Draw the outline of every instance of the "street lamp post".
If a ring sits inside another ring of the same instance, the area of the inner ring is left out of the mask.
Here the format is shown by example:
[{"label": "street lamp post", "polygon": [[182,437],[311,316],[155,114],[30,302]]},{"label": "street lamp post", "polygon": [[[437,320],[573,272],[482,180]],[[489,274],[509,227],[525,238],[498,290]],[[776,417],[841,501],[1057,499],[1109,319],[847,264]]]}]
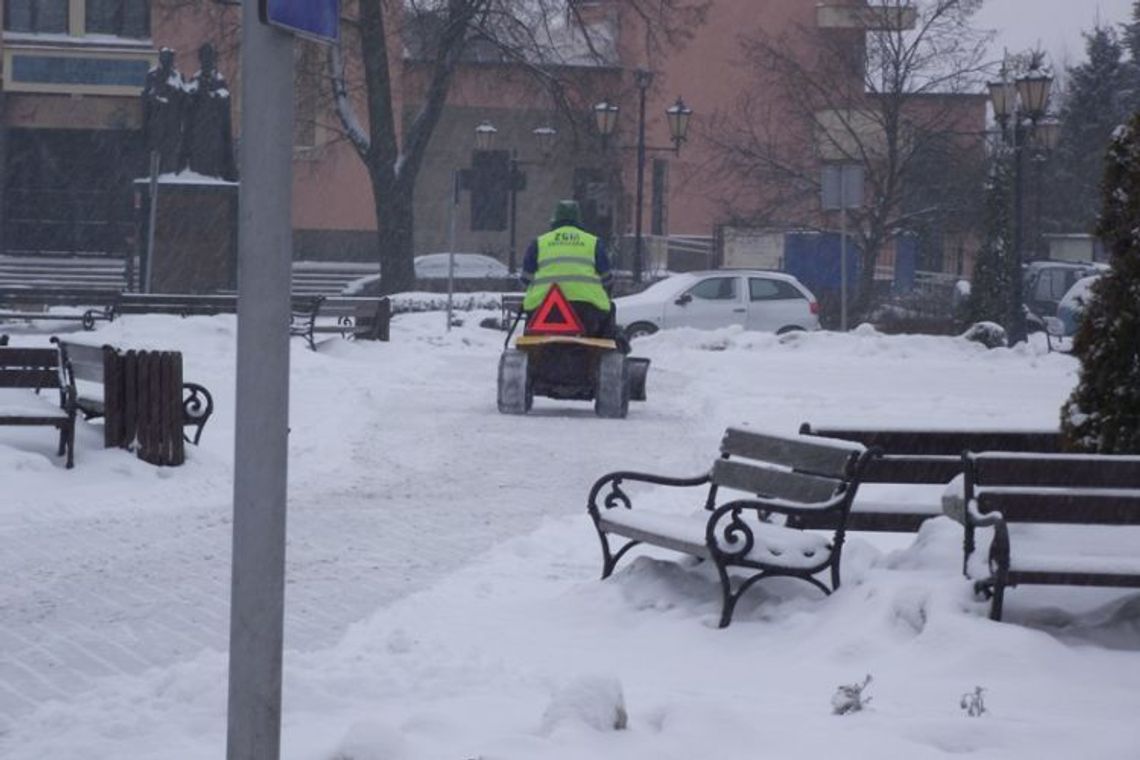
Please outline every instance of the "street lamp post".
[{"label": "street lamp post", "polygon": [[[645,163],[647,152],[670,151],[679,156],[681,146],[687,139],[688,126],[692,111],[680,97],[666,112],[672,143],[672,147],[652,147],[646,145],[646,107],[647,93],[653,81],[653,72],[640,68],[635,71],[634,81],[639,93],[637,142],[636,149],[637,184],[635,218],[635,246],[633,266],[633,278],[635,282],[641,283],[643,267],[643,219]],[[594,106],[595,126],[605,142],[615,130],[619,107],[606,99]]]},{"label": "street lamp post", "polygon": [[[555,128],[548,126],[540,126],[531,131],[537,143],[542,157],[539,161],[519,160],[517,148],[511,147],[508,167],[509,187],[509,227],[508,270],[513,275],[517,270],[517,193],[525,189],[526,174],[519,170],[519,166],[536,165],[546,162],[552,152],[557,133]],[[484,121],[476,129],[476,145],[479,150],[490,150],[497,130],[490,122]]]},{"label": "street lamp post", "polygon": [[1010,260],[1012,296],[1008,330],[1010,345],[1026,341],[1027,331],[1024,304],[1022,265],[1024,244],[1023,203],[1023,154],[1028,142],[1034,139],[1041,120],[1046,112],[1053,79],[1041,67],[1040,60],[1034,59],[1027,73],[1011,83],[1003,71],[1002,80],[988,84],[995,117],[1000,127],[1003,142],[1012,148],[1014,156],[1014,226],[1013,255]]}]

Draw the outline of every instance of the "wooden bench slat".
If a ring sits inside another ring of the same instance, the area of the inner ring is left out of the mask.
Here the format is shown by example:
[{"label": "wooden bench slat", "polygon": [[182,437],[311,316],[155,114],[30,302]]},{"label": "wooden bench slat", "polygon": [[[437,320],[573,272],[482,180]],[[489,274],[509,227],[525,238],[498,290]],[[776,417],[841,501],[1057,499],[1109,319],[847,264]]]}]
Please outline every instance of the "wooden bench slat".
[{"label": "wooden bench slat", "polygon": [[58,350],[50,348],[4,347],[0,355],[3,360],[3,366],[8,368],[15,367],[59,367],[60,361]]},{"label": "wooden bench slat", "polygon": [[960,473],[962,469],[961,456],[937,455],[911,457],[898,455],[889,455],[871,459],[865,466],[863,483],[927,484],[936,483],[947,483]]},{"label": "wooden bench slat", "polygon": [[993,483],[1005,486],[1066,487],[1087,483],[1106,488],[1140,488],[1140,457],[1083,455],[1025,456],[1010,454],[984,452],[970,455],[975,482],[979,484]]},{"label": "wooden bench slat", "polygon": [[57,369],[37,369],[23,368],[11,369],[0,367],[0,388],[58,388],[60,384]]},{"label": "wooden bench slat", "polygon": [[828,501],[834,496],[841,481],[801,473],[758,466],[737,461],[720,459],[713,464],[712,482],[718,486],[765,497],[805,503],[820,503]]},{"label": "wooden bench slat", "polygon": [[868,429],[833,427],[813,428],[806,422],[800,429],[808,434],[858,442],[868,447],[877,447],[885,455],[900,454],[909,456],[924,455],[948,455],[959,456],[965,451],[1010,451],[1044,453],[1058,453],[1061,449],[1059,430],[1001,430],[985,431],[954,429],[941,430],[889,429]]},{"label": "wooden bench slat", "polygon": [[837,446],[834,442],[817,442],[807,439],[776,436],[730,427],[724,435],[721,446],[722,454],[769,462],[786,466],[793,466],[798,470],[833,477],[842,477],[846,475],[853,459],[866,449],[860,444],[844,442]]},{"label": "wooden bench slat", "polygon": [[979,509],[984,514],[990,512],[1000,512],[1006,522],[1025,522],[1067,524],[1140,525],[1140,490],[1130,494],[1088,491],[1067,493],[1046,493],[1038,491],[994,490],[983,489],[976,493]]}]

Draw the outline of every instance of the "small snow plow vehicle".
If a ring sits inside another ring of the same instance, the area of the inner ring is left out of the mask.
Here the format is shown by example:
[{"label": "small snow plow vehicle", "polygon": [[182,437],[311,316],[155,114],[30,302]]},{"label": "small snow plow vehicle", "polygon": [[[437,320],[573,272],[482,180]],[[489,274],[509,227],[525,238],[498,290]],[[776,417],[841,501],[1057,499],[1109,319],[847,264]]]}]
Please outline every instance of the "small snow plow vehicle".
[{"label": "small snow plow vehicle", "polygon": [[588,337],[580,320],[557,286],[553,286],[538,309],[527,322],[523,333],[511,348],[511,338],[524,313],[520,305],[507,336],[498,369],[498,410],[505,414],[526,414],[531,408],[535,396],[566,400],[593,401],[596,415],[607,418],[626,418],[630,401],[644,401],[649,359],[625,356],[614,338]]}]

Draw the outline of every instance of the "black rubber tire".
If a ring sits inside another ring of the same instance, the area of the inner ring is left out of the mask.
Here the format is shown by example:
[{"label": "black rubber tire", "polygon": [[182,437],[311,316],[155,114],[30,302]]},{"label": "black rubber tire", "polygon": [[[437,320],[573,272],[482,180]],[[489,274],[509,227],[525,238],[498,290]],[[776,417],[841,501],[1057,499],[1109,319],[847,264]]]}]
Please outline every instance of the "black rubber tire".
[{"label": "black rubber tire", "polygon": [[796,325],[789,325],[781,328],[777,331],[776,335],[784,335],[789,333],[798,332],[805,332],[804,328]]},{"label": "black rubber tire", "polygon": [[647,322],[638,322],[631,325],[624,330],[626,338],[631,341],[636,338],[652,335],[658,331],[657,326]]},{"label": "black rubber tire", "polygon": [[598,417],[609,418],[623,418],[627,416],[630,398],[627,366],[624,354],[614,351],[602,354],[598,363],[595,394],[595,412]]},{"label": "black rubber tire", "polygon": [[520,415],[529,412],[533,402],[533,391],[528,378],[528,358],[526,352],[510,349],[501,354],[498,372],[497,402],[499,413]]}]

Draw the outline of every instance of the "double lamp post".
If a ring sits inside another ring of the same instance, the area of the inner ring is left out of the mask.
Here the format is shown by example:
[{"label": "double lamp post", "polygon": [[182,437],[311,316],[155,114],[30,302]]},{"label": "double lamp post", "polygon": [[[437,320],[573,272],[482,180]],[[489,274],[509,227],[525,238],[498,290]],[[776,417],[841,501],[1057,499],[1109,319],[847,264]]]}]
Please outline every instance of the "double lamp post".
[{"label": "double lamp post", "polygon": [[[636,151],[637,183],[635,209],[635,245],[632,276],[635,283],[642,282],[644,246],[643,235],[644,181],[646,156],[647,152],[669,151],[679,156],[681,145],[686,141],[692,109],[687,106],[681,97],[665,111],[672,143],[672,147],[652,147],[646,145],[646,107],[647,93],[653,81],[653,72],[640,68],[635,71],[634,81],[639,93],[638,125]],[[619,106],[608,100],[604,100],[593,107],[596,129],[603,138],[603,147],[616,128]]]},{"label": "double lamp post", "polygon": [[[1024,305],[1023,279],[1024,233],[1023,194],[1024,154],[1027,147],[1041,154],[1054,149],[1059,137],[1059,124],[1054,120],[1046,118],[1053,78],[1034,60],[1026,74],[1013,81],[1009,80],[1003,66],[1002,79],[988,84],[991,101],[1003,144],[1012,150],[1014,162],[1014,207],[1013,250],[1009,262],[1012,293],[1009,320],[1009,343],[1012,345],[1027,340],[1027,326]],[[1040,234],[1040,218],[1037,223]]]},{"label": "double lamp post", "polygon": [[[635,147],[637,159],[637,179],[635,217],[635,245],[632,274],[635,282],[641,282],[643,270],[643,217],[645,161],[648,152],[667,151],[679,155],[681,146],[686,140],[692,111],[680,97],[665,111],[670,131],[672,147],[654,147],[645,145],[647,93],[652,83],[653,72],[637,68],[634,81],[639,93],[638,130],[637,142]],[[531,130],[542,156],[542,161],[520,160],[516,148],[511,149],[508,163],[509,225],[508,268],[513,275],[517,270],[517,193],[526,189],[526,177],[519,167],[543,163],[552,153],[557,130],[549,126],[541,126]],[[593,106],[594,125],[605,146],[616,129],[619,106],[607,99]],[[475,128],[475,142],[477,150],[486,151],[492,148],[498,130],[490,121],[484,121]]]},{"label": "double lamp post", "polygon": [[[508,270],[513,275],[517,270],[517,193],[526,189],[526,174],[520,170],[520,166],[540,164],[546,161],[552,153],[558,130],[550,126],[540,126],[531,131],[537,143],[542,157],[540,161],[519,160],[517,148],[512,147],[508,163],[509,221]],[[476,149],[482,151],[490,150],[493,146],[497,130],[491,122],[485,120],[475,128],[475,141]]]}]

